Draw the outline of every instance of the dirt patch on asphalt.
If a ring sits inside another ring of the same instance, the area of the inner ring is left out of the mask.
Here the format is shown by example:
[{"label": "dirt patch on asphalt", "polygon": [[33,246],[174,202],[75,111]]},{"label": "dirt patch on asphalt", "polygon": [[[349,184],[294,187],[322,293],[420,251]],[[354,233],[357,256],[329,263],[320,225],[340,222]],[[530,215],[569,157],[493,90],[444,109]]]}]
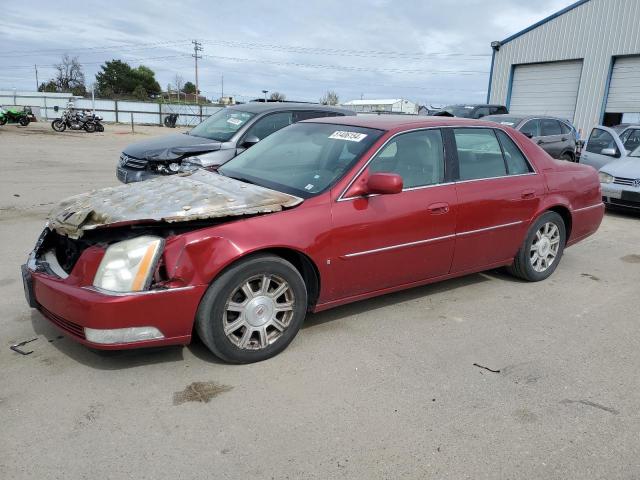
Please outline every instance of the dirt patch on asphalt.
[{"label": "dirt patch on asphalt", "polygon": [[631,254],[623,257],[621,257],[621,260],[626,263],[640,263],[640,255],[636,254]]},{"label": "dirt patch on asphalt", "polygon": [[174,393],[173,402],[174,405],[180,405],[187,402],[195,402],[208,403],[209,401],[222,393],[227,392],[233,389],[233,387],[227,385],[219,384],[215,382],[193,382],[182,391]]}]

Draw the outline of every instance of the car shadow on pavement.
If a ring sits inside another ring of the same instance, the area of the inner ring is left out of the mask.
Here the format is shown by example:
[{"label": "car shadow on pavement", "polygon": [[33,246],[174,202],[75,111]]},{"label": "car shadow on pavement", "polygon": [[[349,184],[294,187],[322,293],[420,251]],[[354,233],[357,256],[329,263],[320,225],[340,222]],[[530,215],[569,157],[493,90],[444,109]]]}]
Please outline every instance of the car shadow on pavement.
[{"label": "car shadow on pavement", "polygon": [[606,211],[606,215],[612,217],[623,219],[636,220],[640,220],[640,210],[636,210],[628,208],[607,206]]},{"label": "car shadow on pavement", "polygon": [[302,328],[306,329],[351,316],[369,312],[431,295],[451,291],[491,280],[489,275],[498,278],[517,282],[521,281],[501,270],[491,270],[487,272],[473,274],[431,284],[400,291],[348,304],[308,316]]}]

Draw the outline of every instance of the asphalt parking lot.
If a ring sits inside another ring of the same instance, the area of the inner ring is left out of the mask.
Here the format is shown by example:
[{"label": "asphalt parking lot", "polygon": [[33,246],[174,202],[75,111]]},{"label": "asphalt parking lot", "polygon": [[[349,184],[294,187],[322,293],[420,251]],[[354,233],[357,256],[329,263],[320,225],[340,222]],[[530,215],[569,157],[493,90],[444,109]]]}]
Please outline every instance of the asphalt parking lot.
[{"label": "asphalt parking lot", "polygon": [[[349,305],[310,317],[294,342],[281,355],[262,363],[235,367],[218,362],[198,341],[187,347],[100,355],[67,339],[25,304],[19,270],[36,239],[53,201],[94,188],[117,185],[113,170],[121,149],[132,141],[170,133],[166,128],[138,127],[134,136],[126,126],[107,126],[105,134],[55,133],[44,123],[23,128],[0,126],[0,293],[2,340],[0,351],[0,478],[277,478],[450,478],[631,479],[640,477],[640,321],[640,215],[609,211],[597,235],[567,250],[558,269],[549,280],[536,284],[524,283],[496,270]],[[35,338],[23,348],[34,353],[23,356],[8,349],[11,344]]]}]

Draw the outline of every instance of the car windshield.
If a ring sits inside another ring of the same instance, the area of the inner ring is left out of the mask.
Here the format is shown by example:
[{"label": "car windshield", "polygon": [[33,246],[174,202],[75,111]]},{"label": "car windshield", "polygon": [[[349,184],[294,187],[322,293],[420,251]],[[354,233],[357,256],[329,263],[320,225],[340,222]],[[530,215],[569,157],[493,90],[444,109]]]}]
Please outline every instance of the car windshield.
[{"label": "car windshield", "polygon": [[486,116],[482,118],[482,120],[494,122],[504,125],[508,126],[513,127],[518,124],[521,120],[521,118],[513,116],[503,115],[499,115],[497,116]]},{"label": "car windshield", "polygon": [[443,110],[447,112],[456,117],[470,118],[474,108],[473,106],[463,105],[452,105],[446,106]]},{"label": "car windshield", "polygon": [[209,117],[190,131],[189,135],[201,137],[222,142],[230,140],[237,131],[256,114],[233,109],[222,109]]},{"label": "car windshield", "polygon": [[628,156],[631,157],[640,157],[640,146],[639,146],[633,150]]},{"label": "car windshield", "polygon": [[346,173],[358,159],[382,134],[380,130],[344,125],[302,122],[292,125],[276,132],[228,162],[217,171],[223,175],[306,198],[313,196],[329,188]]}]

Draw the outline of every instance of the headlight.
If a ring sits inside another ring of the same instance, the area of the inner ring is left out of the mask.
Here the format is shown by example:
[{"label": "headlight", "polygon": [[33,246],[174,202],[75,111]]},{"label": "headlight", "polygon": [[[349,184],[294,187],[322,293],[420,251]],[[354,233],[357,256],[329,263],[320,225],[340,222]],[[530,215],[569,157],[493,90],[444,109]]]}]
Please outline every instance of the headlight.
[{"label": "headlight", "polygon": [[604,172],[599,172],[599,179],[600,183],[608,184],[613,182],[614,181],[614,177],[611,175]]},{"label": "headlight", "polygon": [[162,250],[163,239],[155,236],[141,236],[136,238],[119,242],[109,246],[99,266],[93,282],[94,286],[108,291],[119,292],[135,292],[144,290],[149,287],[157,262]]},{"label": "headlight", "polygon": [[191,172],[201,168],[203,168],[202,160],[196,156],[188,157],[183,160],[179,170],[182,172]]}]

